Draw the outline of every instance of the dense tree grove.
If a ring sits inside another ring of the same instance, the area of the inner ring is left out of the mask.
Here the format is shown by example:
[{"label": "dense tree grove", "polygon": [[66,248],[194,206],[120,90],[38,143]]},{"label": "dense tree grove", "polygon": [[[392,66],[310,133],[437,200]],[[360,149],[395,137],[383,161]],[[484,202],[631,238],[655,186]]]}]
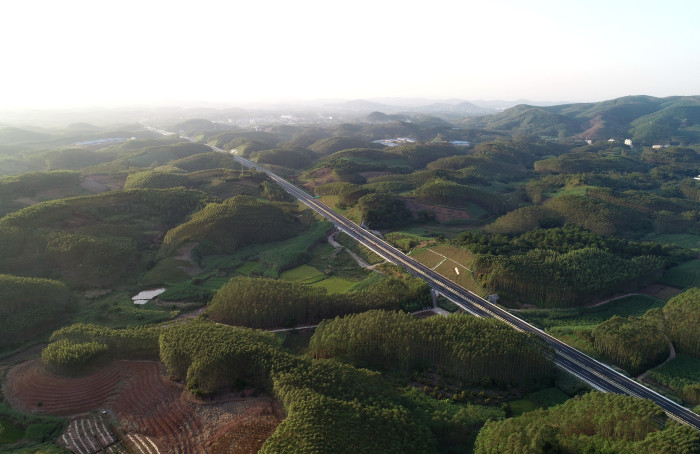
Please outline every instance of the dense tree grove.
[{"label": "dense tree grove", "polygon": [[66,285],[58,281],[45,279],[22,277],[0,274],[0,350],[3,350],[32,338],[36,337],[37,333],[41,333],[53,327],[63,319],[63,315],[72,296]]},{"label": "dense tree grove", "polygon": [[161,172],[143,171],[129,174],[124,185],[124,189],[144,188],[163,189],[178,187],[188,187],[190,179],[186,175],[167,172]]},{"label": "dense tree grove", "polygon": [[412,214],[401,200],[387,194],[376,193],[364,195],[357,200],[357,206],[367,226],[371,228],[386,228],[405,224],[413,220]]},{"label": "dense tree grove", "polygon": [[266,242],[288,238],[302,231],[304,227],[298,219],[286,212],[280,205],[273,203],[266,203],[249,196],[239,195],[231,198],[221,203],[210,203],[200,211],[193,214],[190,220],[170,230],[166,235],[163,242],[164,249],[169,250],[186,241],[193,240],[206,242],[212,249],[224,252],[233,252],[242,245]]},{"label": "dense tree grove", "polygon": [[91,324],[78,323],[59,329],[52,334],[49,345],[42,352],[42,360],[45,365],[59,370],[83,365],[98,356],[105,355],[112,359],[155,358],[158,354],[158,339],[164,328],[157,326],[140,326],[121,329],[113,329]]},{"label": "dense tree grove", "polygon": [[186,215],[198,208],[205,194],[179,188],[166,190],[148,189],[136,189],[119,192],[114,191],[87,197],[77,197],[40,203],[12,213],[0,219],[0,271],[39,277],[58,277],[75,286],[92,286],[105,285],[115,281],[131,270],[153,235],[153,231],[166,230],[184,219]]},{"label": "dense tree grove", "polygon": [[464,232],[457,238],[457,243],[475,253],[474,263],[468,264],[480,277],[483,284],[493,291],[534,304],[552,307],[568,307],[585,303],[596,297],[649,282],[664,269],[691,258],[689,252],[677,247],[659,245],[655,243],[608,237],[587,230],[574,224],[566,224],[562,227],[530,230],[517,236]]},{"label": "dense tree grove", "polygon": [[502,213],[507,211],[507,203],[502,197],[476,188],[464,185],[448,180],[437,178],[425,183],[414,191],[414,196],[420,199],[439,204],[454,205],[462,205],[467,202],[471,202],[481,206],[488,211],[494,213]]},{"label": "dense tree grove", "polygon": [[669,420],[661,409],[650,401],[620,395],[592,392],[580,398],[572,399],[561,405],[544,410],[538,410],[502,421],[487,422],[478,435],[474,449],[475,454],[490,454],[509,453],[532,454],[564,452],[573,453],[607,452],[645,454],[691,454],[700,452],[700,433],[695,429]]},{"label": "dense tree grove", "polygon": [[595,248],[589,247],[568,252],[563,254],[552,250],[534,249],[524,254],[492,257],[480,256],[476,257],[476,270],[479,274],[482,285],[493,291],[508,297],[547,307],[569,307],[583,304],[596,297],[612,293],[626,286],[635,288],[640,284],[650,281],[664,265],[663,259],[656,256],[644,255],[627,260]]},{"label": "dense tree grove", "polygon": [[358,366],[369,365],[386,369],[410,370],[419,367],[435,367],[469,382],[477,382],[485,377],[504,383],[510,383],[542,379],[551,376],[553,365],[546,356],[549,350],[540,339],[516,331],[501,322],[491,319],[481,319],[465,315],[419,319],[402,312],[369,311],[364,313],[323,321],[310,341],[309,350],[313,356],[323,358],[330,357],[347,361]]},{"label": "dense tree grove", "polygon": [[298,147],[300,148],[284,148],[265,150],[251,153],[250,158],[261,164],[271,164],[291,168],[305,168],[311,164],[314,153],[306,149]]},{"label": "dense tree grove", "polygon": [[663,309],[663,315],[665,319],[665,328],[674,344],[679,351],[696,357],[700,357],[700,288],[690,288],[684,292],[670,299]]},{"label": "dense tree grove", "polygon": [[222,323],[257,328],[266,328],[302,324],[317,323],[324,319],[355,312],[361,312],[372,309],[387,309],[394,310],[428,306],[430,302],[429,287],[424,282],[411,279],[386,278],[363,291],[343,294],[328,294],[325,289],[287,281],[248,277],[234,277],[218,291],[210,303],[207,311],[211,318]]},{"label": "dense tree grove", "polygon": [[633,317],[623,318],[615,316],[596,327],[593,331],[594,347],[596,351],[635,376],[644,371],[664,361],[669,356],[669,342],[666,336],[655,321],[646,317]]},{"label": "dense tree grove", "polygon": [[237,170],[241,169],[241,165],[236,161],[234,157],[229,154],[211,151],[212,152],[202,153],[173,161],[168,165],[190,172],[213,169],[228,169]]},{"label": "dense tree grove", "polygon": [[0,178],[0,199],[33,196],[38,192],[59,187],[72,186],[76,186],[80,184],[81,176],[79,172],[63,170],[57,170],[48,172],[31,172],[16,176],[9,176]]},{"label": "dense tree grove", "polygon": [[278,185],[270,181],[263,181],[261,184],[263,190],[260,196],[270,201],[283,202],[290,202],[295,199]]}]

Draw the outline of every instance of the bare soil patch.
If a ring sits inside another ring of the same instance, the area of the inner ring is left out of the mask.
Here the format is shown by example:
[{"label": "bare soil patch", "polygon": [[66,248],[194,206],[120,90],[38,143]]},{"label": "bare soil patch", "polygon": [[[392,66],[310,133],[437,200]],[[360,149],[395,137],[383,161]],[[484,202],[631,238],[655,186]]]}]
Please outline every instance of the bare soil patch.
[{"label": "bare soil patch", "polygon": [[194,276],[203,272],[202,268],[193,260],[191,256],[193,250],[197,247],[199,243],[195,242],[191,242],[184,245],[178,252],[180,254],[174,259],[188,262],[191,266],[179,266],[178,268],[180,269],[190,276]]},{"label": "bare soil patch", "polygon": [[424,211],[431,213],[435,216],[436,221],[443,222],[459,220],[472,220],[473,218],[469,212],[446,207],[430,205],[425,203],[419,202],[414,199],[401,197],[401,199],[414,216],[418,216],[419,212]]},{"label": "bare soil patch", "polygon": [[317,186],[337,181],[334,176],[330,168],[320,168],[309,175],[313,181],[305,184],[304,186],[309,189],[313,189],[316,185]]},{"label": "bare soil patch", "polygon": [[116,361],[86,376],[76,377],[58,376],[46,370],[38,359],[14,366],[8,373],[5,385],[6,399],[15,407],[27,412],[62,415],[75,417],[89,412],[104,411],[118,421],[117,430],[123,443],[140,452],[192,452],[227,452],[256,453],[285,416],[281,406],[271,396],[252,396],[252,391],[215,400],[203,402],[191,397],[181,384],[174,382],[164,375],[159,361]]},{"label": "bare soil patch", "polygon": [[89,183],[92,185],[98,184],[107,189],[104,190],[121,190],[125,183],[126,179],[126,175],[111,175],[95,174],[90,176],[85,180],[89,179],[96,183]]},{"label": "bare soil patch", "polygon": [[359,175],[369,180],[370,178],[387,175],[391,175],[392,173],[393,172],[385,171],[369,171],[365,172],[360,172]]},{"label": "bare soil patch", "polygon": [[639,290],[639,293],[663,300],[667,300],[672,297],[682,292],[682,290],[677,288],[666,285],[660,284],[651,284]]},{"label": "bare soil patch", "polygon": [[109,190],[109,187],[104,184],[99,182],[92,178],[85,178],[81,183],[81,187],[91,192],[95,193],[99,193],[104,192]]}]

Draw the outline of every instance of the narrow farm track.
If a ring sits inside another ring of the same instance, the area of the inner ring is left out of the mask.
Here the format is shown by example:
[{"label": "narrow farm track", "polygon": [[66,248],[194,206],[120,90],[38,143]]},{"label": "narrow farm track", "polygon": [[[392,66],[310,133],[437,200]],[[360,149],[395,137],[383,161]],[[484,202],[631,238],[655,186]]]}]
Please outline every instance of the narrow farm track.
[{"label": "narrow farm track", "polygon": [[[153,361],[115,361],[95,372],[81,377],[65,377],[52,374],[44,368],[38,359],[15,366],[8,372],[5,383],[5,393],[12,406],[27,412],[68,416],[70,421],[66,430],[56,442],[73,453],[90,454],[98,452],[154,454],[166,453],[191,454],[213,452],[255,453],[283,418],[281,412],[269,410],[276,406],[270,397],[232,397],[218,407],[216,403],[204,405],[194,399],[186,399],[182,385],[174,382],[161,373],[160,363]],[[213,411],[219,419],[205,417]],[[222,421],[226,421],[227,431],[222,431]]]}]

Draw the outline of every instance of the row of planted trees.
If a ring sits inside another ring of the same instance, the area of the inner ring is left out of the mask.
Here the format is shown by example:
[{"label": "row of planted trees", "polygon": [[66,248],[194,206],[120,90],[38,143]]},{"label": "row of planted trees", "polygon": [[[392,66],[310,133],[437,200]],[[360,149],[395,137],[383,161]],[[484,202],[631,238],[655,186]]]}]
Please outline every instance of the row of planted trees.
[{"label": "row of planted trees", "polygon": [[364,313],[323,321],[317,329],[309,345],[309,353],[319,358],[337,358],[359,366],[372,366],[387,369],[409,370],[420,367],[435,367],[469,382],[476,382],[484,378],[490,378],[498,382],[511,383],[542,379],[551,375],[553,366],[547,356],[550,352],[549,348],[537,337],[518,332],[498,321],[491,319],[480,319],[465,315],[419,319],[402,312],[369,311]]},{"label": "row of planted trees", "polygon": [[585,303],[596,297],[610,293],[627,286],[635,287],[639,283],[647,281],[663,268],[664,260],[657,256],[648,255],[625,259],[597,248],[586,248],[563,253],[552,250],[536,249],[523,254],[507,256],[477,256],[475,272],[481,274],[482,284],[493,291],[545,307],[571,307]]},{"label": "row of planted trees", "polygon": [[[591,333],[593,345],[596,351],[632,374],[636,375],[657,365],[665,360],[669,354],[669,342],[673,342],[676,351],[700,358],[700,289],[692,288],[670,299],[662,309],[652,309],[641,317],[631,317],[624,318],[616,316],[597,326]],[[694,389],[690,388],[686,391],[692,395],[690,401],[698,401]]]},{"label": "row of planted trees", "polygon": [[504,453],[537,454],[551,452],[581,453],[595,452],[655,454],[660,453],[700,453],[700,434],[696,429],[668,420],[660,407],[650,401],[620,395],[592,392],[580,398],[572,399],[561,405],[542,410],[528,412],[519,417],[487,422],[478,435],[474,448],[475,454],[495,454]]},{"label": "row of planted trees", "polygon": [[286,417],[263,446],[261,452],[378,452],[433,453],[439,452],[441,440],[469,437],[488,419],[501,419],[504,415],[501,409],[476,406],[463,406],[448,402],[430,402],[421,394],[399,390],[377,373],[332,360],[313,359],[307,356],[297,356],[282,350],[278,337],[269,332],[217,324],[204,320],[193,320],[181,324],[137,329],[112,330],[91,325],[77,325],[57,331],[42,357],[45,363],[54,365],[56,354],[67,350],[82,354],[83,364],[95,359],[94,351],[107,346],[106,354],[115,357],[128,354],[128,349],[156,351],[172,377],[186,382],[188,390],[196,395],[206,396],[238,386],[250,386],[274,394],[285,407]]},{"label": "row of planted trees", "polygon": [[211,301],[207,311],[211,318],[222,323],[258,328],[267,328],[300,324],[318,323],[322,320],[350,313],[361,312],[372,309],[386,309],[391,310],[420,308],[431,304],[429,287],[425,282],[410,278],[387,278],[371,286],[364,291],[341,294],[329,294],[325,289],[287,281],[248,277],[235,277],[220,289]]}]

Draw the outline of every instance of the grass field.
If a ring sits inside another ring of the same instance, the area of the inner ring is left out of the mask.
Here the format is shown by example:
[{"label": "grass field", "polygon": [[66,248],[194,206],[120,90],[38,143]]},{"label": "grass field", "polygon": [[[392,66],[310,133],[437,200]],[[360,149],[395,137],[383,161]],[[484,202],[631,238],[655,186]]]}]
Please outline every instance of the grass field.
[{"label": "grass field", "polygon": [[443,261],[443,257],[438,254],[427,248],[421,248],[412,251],[408,254],[410,257],[418,261],[427,267],[432,268],[436,266]]},{"label": "grass field", "polygon": [[545,330],[556,327],[577,328],[587,328],[591,329],[615,315],[622,317],[633,316],[642,316],[650,309],[664,307],[665,301],[643,295],[634,295],[614,300],[602,305],[590,308],[554,309],[530,309],[517,312],[516,315]]},{"label": "grass field", "polygon": [[143,286],[162,285],[178,282],[188,279],[190,276],[179,268],[181,266],[190,266],[189,262],[178,260],[172,257],[167,257],[157,262],[155,266],[141,277],[139,279],[139,285]]},{"label": "grass field", "polygon": [[700,384],[700,359],[681,354],[677,354],[676,358],[649,371],[647,376],[651,379],[676,391],[680,392],[685,386],[689,385]]},{"label": "grass field", "polygon": [[542,407],[537,404],[529,399],[521,399],[508,402],[508,406],[514,418],[520,416],[524,413],[536,410]]},{"label": "grass field", "polygon": [[696,287],[700,286],[700,260],[692,260],[668,269],[659,281],[667,285],[680,288]]},{"label": "grass field", "polygon": [[11,421],[1,418],[0,419],[0,445],[5,444],[11,444],[15,443],[24,437],[25,431],[21,428],[15,425]]},{"label": "grass field", "polygon": [[336,236],[336,241],[343,246],[357,255],[370,265],[380,263],[385,260],[379,256],[347,235],[343,233]]},{"label": "grass field", "polygon": [[175,315],[169,308],[161,307],[151,303],[136,306],[131,299],[131,295],[126,292],[120,291],[110,293],[104,296],[91,300],[87,300],[79,304],[78,311],[71,323],[94,323],[112,328],[161,322],[170,319]]},{"label": "grass field", "polygon": [[659,235],[649,236],[647,239],[662,245],[669,244],[674,244],[678,246],[700,252],[700,236],[689,234],[657,234]]},{"label": "grass field", "polygon": [[472,256],[470,252],[453,246],[434,246],[429,248],[423,248],[412,251],[409,255],[413,258],[451,280],[461,286],[479,295],[484,295],[488,292],[477,282],[472,273],[465,265],[465,263],[470,263]]},{"label": "grass field", "polygon": [[338,277],[333,276],[325,279],[316,283],[312,286],[325,288],[329,293],[345,293],[349,291],[356,283],[356,282],[349,281]]},{"label": "grass field", "polygon": [[622,317],[635,316],[642,316],[650,309],[664,307],[665,301],[643,295],[633,295],[598,306],[589,308],[555,309],[531,309],[518,311],[515,315],[542,329],[571,346],[577,348],[594,357],[598,357],[593,347],[591,334],[597,325],[606,321],[615,315]]},{"label": "grass field", "polygon": [[564,403],[570,397],[560,389],[556,387],[551,387],[538,391],[534,392],[526,396],[527,399],[537,404],[543,408],[547,408]]},{"label": "grass field", "polygon": [[236,267],[236,272],[241,274],[244,275],[250,275],[251,272],[258,266],[258,262],[256,261],[246,261],[242,265],[237,268]]},{"label": "grass field", "polygon": [[281,272],[279,278],[293,282],[310,284],[319,282],[327,278],[325,275],[317,269],[308,265],[300,265],[300,266]]}]

